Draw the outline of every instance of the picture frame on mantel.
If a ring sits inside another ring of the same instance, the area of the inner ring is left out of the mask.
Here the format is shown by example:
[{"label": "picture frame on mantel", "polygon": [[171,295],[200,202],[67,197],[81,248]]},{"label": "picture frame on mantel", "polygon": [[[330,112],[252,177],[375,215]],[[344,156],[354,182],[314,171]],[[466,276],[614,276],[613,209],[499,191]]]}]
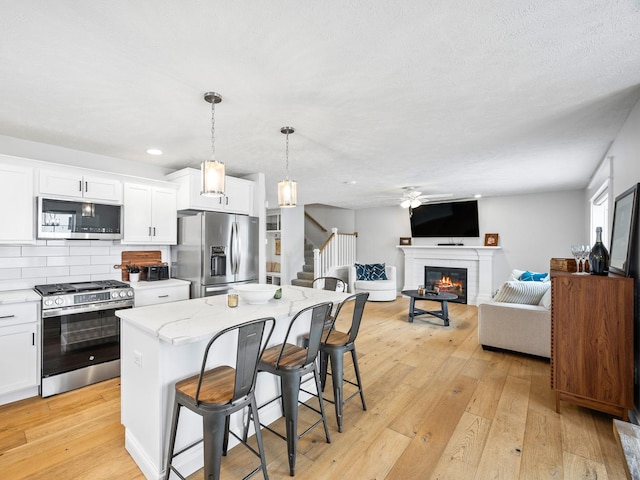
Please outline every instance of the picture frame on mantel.
[{"label": "picture frame on mantel", "polygon": [[484,246],[489,247],[496,247],[498,246],[499,234],[497,233],[486,233],[485,236],[484,242]]},{"label": "picture frame on mantel", "polygon": [[635,236],[637,228],[638,204],[638,200],[640,184],[636,184],[618,196],[615,200],[613,223],[611,235],[611,239],[609,251],[610,255],[610,263],[609,270],[610,272],[628,277],[630,273],[630,267],[633,249],[636,241]]},{"label": "picture frame on mantel", "polygon": [[411,237],[400,237],[399,241],[399,245],[404,246],[410,246],[411,244]]}]

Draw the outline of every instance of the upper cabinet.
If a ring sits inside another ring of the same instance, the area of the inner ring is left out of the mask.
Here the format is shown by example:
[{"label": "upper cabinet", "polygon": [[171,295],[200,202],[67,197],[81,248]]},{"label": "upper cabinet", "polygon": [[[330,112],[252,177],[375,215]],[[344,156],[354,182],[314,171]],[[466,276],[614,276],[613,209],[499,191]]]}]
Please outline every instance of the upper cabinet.
[{"label": "upper cabinet", "polygon": [[159,244],[177,244],[177,226],[176,189],[172,186],[165,187],[141,184],[124,183],[124,192],[123,235],[122,243],[133,244],[137,243],[142,244],[154,243]]},{"label": "upper cabinet", "polygon": [[112,178],[93,175],[86,175],[81,172],[76,172],[72,170],[60,169],[62,170],[40,170],[39,179],[39,191],[41,195],[50,195],[77,198],[84,198],[118,203],[122,203],[122,182]]},{"label": "upper cabinet", "polygon": [[200,170],[192,168],[186,168],[166,176],[169,180],[179,185],[177,205],[178,210],[199,210],[214,211],[252,215],[254,181],[225,176],[225,195],[221,197],[200,196],[201,186]]},{"label": "upper cabinet", "polygon": [[0,164],[0,205],[4,206],[0,210],[0,243],[28,243],[34,241],[35,209],[33,168]]}]

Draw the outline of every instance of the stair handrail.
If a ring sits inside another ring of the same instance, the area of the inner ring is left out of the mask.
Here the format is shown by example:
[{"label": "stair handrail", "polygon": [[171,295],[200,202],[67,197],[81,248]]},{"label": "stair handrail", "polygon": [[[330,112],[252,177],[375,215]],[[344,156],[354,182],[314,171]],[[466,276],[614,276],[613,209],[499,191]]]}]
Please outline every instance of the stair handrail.
[{"label": "stair handrail", "polygon": [[357,232],[351,233],[339,233],[337,228],[332,228],[330,235],[320,249],[314,249],[314,277],[325,276],[334,267],[346,265],[353,265],[356,260],[356,246]]},{"label": "stair handrail", "polygon": [[321,230],[321,231],[326,233],[328,230],[323,226],[313,217],[307,212],[305,210],[304,214],[306,218]]}]

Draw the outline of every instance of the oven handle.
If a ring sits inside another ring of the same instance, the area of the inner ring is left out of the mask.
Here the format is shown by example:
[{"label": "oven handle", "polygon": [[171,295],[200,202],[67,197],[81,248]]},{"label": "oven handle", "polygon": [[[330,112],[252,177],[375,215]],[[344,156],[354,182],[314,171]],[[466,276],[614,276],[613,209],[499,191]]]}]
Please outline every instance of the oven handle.
[{"label": "oven handle", "polygon": [[54,317],[64,315],[70,315],[80,313],[92,312],[104,310],[119,309],[133,307],[134,303],[133,298],[120,301],[114,302],[87,304],[79,306],[56,308],[42,311],[42,317],[45,318]]}]

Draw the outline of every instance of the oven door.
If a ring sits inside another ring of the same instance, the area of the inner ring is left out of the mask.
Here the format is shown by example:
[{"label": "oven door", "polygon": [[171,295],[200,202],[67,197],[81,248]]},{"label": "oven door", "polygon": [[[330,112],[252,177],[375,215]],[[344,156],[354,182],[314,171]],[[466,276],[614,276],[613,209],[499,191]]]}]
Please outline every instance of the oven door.
[{"label": "oven door", "polygon": [[120,319],[115,315],[116,311],[122,309],[106,308],[101,310],[74,312],[61,312],[55,316],[43,317],[42,324],[42,392],[43,396],[76,388],[119,375],[120,341]]}]

